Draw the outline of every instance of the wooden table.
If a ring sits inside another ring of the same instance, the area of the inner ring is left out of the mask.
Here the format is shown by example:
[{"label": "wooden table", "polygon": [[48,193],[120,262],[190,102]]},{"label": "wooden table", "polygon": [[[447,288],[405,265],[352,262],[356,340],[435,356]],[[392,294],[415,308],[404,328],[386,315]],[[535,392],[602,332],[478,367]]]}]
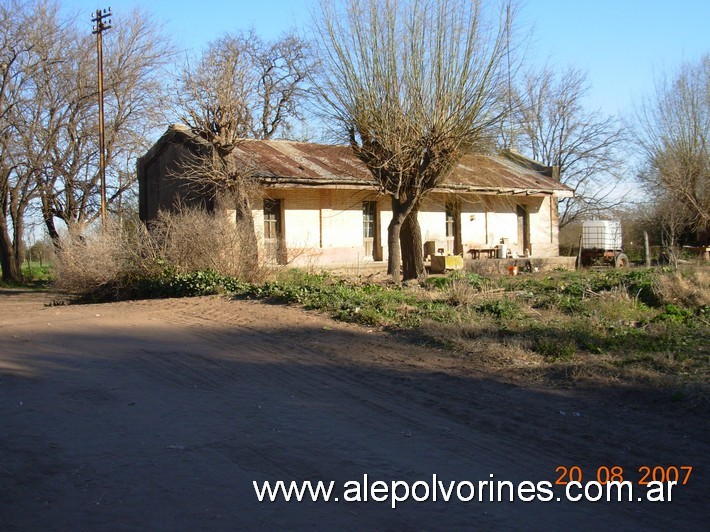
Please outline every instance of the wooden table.
[{"label": "wooden table", "polygon": [[473,259],[479,259],[483,257],[488,258],[495,258],[497,252],[497,248],[493,247],[494,248],[488,247],[484,247],[480,248],[471,248],[466,252],[471,255]]}]

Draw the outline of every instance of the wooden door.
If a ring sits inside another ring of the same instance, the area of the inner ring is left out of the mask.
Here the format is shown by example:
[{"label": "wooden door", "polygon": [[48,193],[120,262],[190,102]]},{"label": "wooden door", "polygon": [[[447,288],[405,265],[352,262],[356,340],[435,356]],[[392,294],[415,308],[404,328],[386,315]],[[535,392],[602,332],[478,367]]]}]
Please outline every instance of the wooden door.
[{"label": "wooden door", "polygon": [[362,206],[363,210],[363,238],[364,254],[366,258],[377,260],[377,248],[379,244],[377,224],[377,203],[374,201],[365,201]]},{"label": "wooden door", "polygon": [[281,199],[264,199],[264,243],[266,258],[279,264],[285,264],[285,246],[283,236],[283,227],[282,204]]}]

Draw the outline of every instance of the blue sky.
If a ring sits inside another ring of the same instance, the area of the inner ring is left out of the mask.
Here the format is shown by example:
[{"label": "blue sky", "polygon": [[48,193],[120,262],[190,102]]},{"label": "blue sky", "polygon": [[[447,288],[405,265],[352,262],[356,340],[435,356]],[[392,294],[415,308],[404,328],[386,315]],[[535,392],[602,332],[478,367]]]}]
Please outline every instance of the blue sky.
[{"label": "blue sky", "polygon": [[[653,89],[654,80],[664,71],[673,72],[684,61],[697,61],[703,52],[710,52],[710,0],[523,0],[519,21],[522,28],[534,28],[528,56],[528,63],[541,65],[547,63],[559,69],[574,65],[586,72],[591,86],[588,102],[589,109],[599,109],[608,114],[627,114],[631,112],[634,102]],[[225,32],[253,27],[265,38],[273,37],[290,28],[305,28],[310,22],[309,9],[318,1],[310,0],[197,0],[153,0],[149,3],[138,0],[106,0],[116,15],[139,6],[160,21],[164,21],[166,30],[175,37],[183,49],[199,49]],[[90,12],[101,6],[94,0],[65,0],[61,3],[68,9],[86,13],[87,28],[90,32]]]}]

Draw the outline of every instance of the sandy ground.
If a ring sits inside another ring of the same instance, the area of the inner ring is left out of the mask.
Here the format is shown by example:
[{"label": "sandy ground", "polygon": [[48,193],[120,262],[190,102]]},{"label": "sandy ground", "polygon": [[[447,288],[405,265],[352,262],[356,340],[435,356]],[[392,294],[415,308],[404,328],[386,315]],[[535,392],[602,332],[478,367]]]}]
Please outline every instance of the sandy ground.
[{"label": "sandy ground", "polygon": [[[380,331],[334,322],[312,311],[251,301],[231,301],[217,297],[91,305],[47,306],[51,295],[5,290],[0,292],[0,530],[161,530],[306,529],[389,530],[595,528],[701,530],[708,524],[708,414],[648,392],[627,389],[545,390],[500,383],[469,368],[443,351],[428,349]],[[638,480],[640,466],[694,465],[689,484],[674,489],[671,503],[467,502],[405,502],[394,508],[378,502],[258,503],[251,481],[335,480],[338,495],[347,480],[430,480],[433,474],[447,482],[468,480],[555,481],[557,466],[580,466],[586,479],[594,479],[598,466],[622,466],[629,480]]]}]

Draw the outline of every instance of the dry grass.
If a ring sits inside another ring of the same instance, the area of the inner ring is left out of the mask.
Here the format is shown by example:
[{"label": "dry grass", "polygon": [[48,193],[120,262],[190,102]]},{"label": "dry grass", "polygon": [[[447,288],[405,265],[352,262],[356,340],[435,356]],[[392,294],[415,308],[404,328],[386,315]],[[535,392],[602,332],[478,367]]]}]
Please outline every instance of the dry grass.
[{"label": "dry grass", "polygon": [[502,297],[504,289],[499,287],[498,285],[490,280],[484,280],[480,283],[474,284],[466,277],[457,277],[452,277],[450,284],[442,291],[441,297],[453,306],[462,307],[476,304],[488,299]]},{"label": "dry grass", "polygon": [[151,227],[150,238],[154,249],[151,254],[158,257],[176,271],[182,273],[209,270],[247,281],[258,281],[263,279],[266,273],[266,266],[258,263],[252,237],[249,233],[248,222],[235,223],[229,214],[234,211],[222,212],[212,215],[200,209],[183,208],[180,213],[162,212]]},{"label": "dry grass", "polygon": [[91,233],[83,235],[68,235],[56,260],[54,285],[56,289],[80,295],[103,293],[107,290],[118,290],[136,280],[155,277],[168,270],[177,273],[186,273],[208,270],[249,282],[263,281],[269,270],[268,265],[259,260],[252,245],[245,244],[254,241],[244,224],[234,224],[225,213],[213,215],[202,210],[185,208],[179,213],[161,213],[149,231],[140,223],[130,227],[120,227],[110,221],[105,230],[96,229]]},{"label": "dry grass", "polygon": [[658,276],[655,283],[654,290],[658,295],[660,299],[666,303],[680,304],[687,307],[696,308],[710,305],[710,270],[706,267],[695,267],[691,266],[684,269],[676,271],[673,275],[662,276]]},{"label": "dry grass", "polygon": [[481,369],[490,369],[494,370],[516,368],[527,368],[536,367],[544,363],[544,357],[532,351],[532,341],[518,337],[501,337],[497,332],[498,328],[492,319],[482,317],[478,320],[457,324],[450,324],[431,321],[424,322],[421,327],[424,334],[442,344],[447,346],[460,356],[465,358],[467,363],[471,363]]}]

